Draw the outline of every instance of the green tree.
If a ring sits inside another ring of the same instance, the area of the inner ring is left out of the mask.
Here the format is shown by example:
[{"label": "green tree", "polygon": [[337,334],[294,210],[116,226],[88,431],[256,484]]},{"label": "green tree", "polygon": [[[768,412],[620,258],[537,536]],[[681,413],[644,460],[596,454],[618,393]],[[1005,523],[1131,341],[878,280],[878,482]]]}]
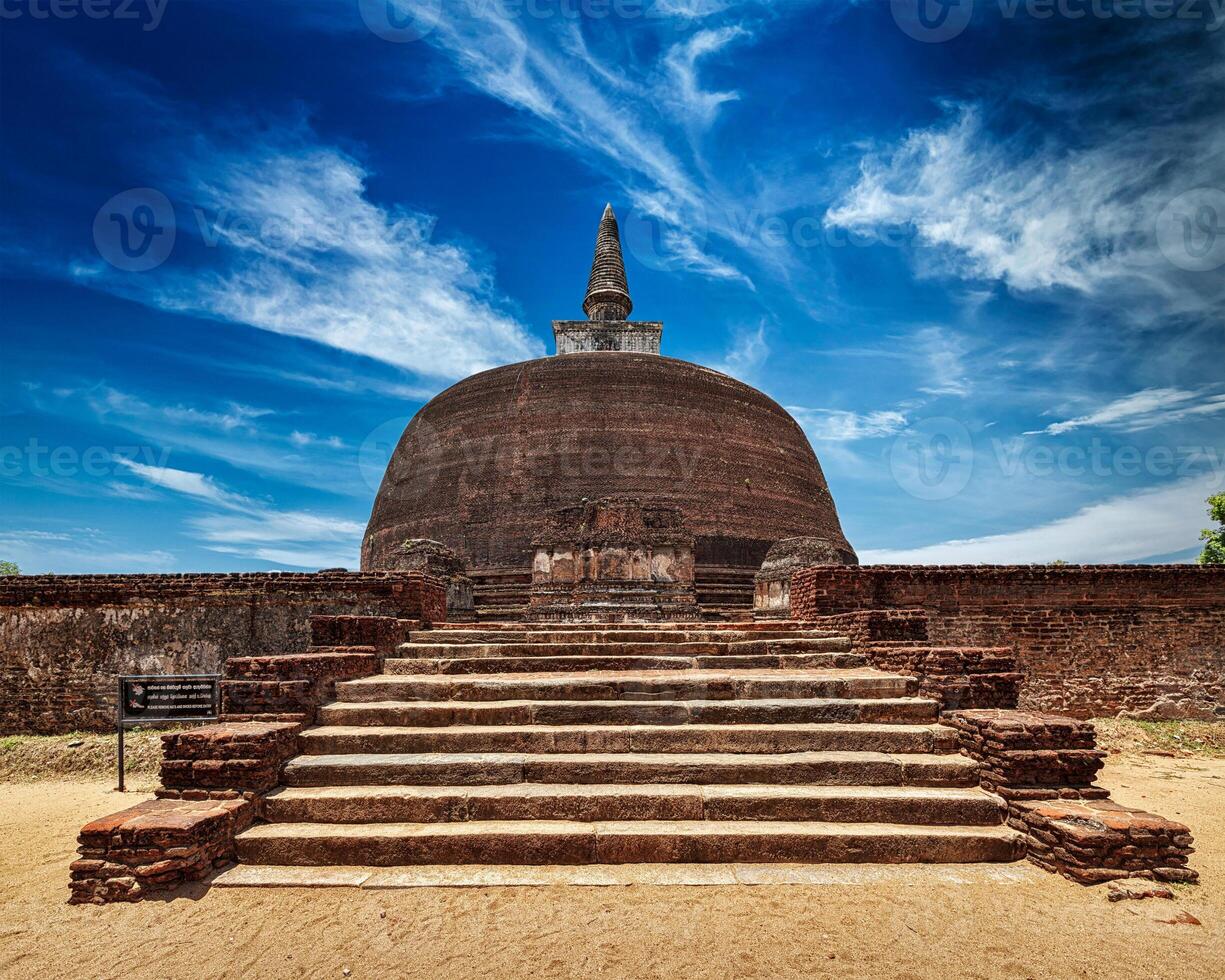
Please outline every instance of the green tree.
[{"label": "green tree", "polygon": [[21,575],[20,569],[16,563],[9,561],[0,561],[0,575]]},{"label": "green tree", "polygon": [[1203,550],[1197,561],[1202,564],[1225,564],[1225,492],[1208,497],[1207,501],[1211,518],[1218,523],[1218,527],[1214,529],[1205,529],[1201,531],[1201,539],[1206,542]]}]

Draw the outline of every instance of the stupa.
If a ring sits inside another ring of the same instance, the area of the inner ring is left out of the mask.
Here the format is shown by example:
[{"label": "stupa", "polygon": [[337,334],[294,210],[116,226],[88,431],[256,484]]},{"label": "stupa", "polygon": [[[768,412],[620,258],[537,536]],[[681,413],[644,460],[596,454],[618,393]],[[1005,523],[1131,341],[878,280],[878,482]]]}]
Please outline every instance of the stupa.
[{"label": "stupa", "polygon": [[540,535],[566,510],[596,500],[633,500],[643,507],[675,509],[692,535],[696,599],[707,612],[751,607],[755,575],[770,547],[783,538],[821,538],[846,563],[856,562],[817,458],[799,425],[778,403],[748,385],[712,368],[660,355],[662,323],[628,320],[632,308],[615,214],[609,204],[600,221],[593,263],[582,307],[588,319],[554,321],[556,355],[486,370],[455,384],[428,402],[409,423],[388,464],[365,534],[362,555],[363,570],[397,569],[403,542],[424,538],[444,543],[466,562],[479,607],[496,605],[499,619],[524,611]]}]

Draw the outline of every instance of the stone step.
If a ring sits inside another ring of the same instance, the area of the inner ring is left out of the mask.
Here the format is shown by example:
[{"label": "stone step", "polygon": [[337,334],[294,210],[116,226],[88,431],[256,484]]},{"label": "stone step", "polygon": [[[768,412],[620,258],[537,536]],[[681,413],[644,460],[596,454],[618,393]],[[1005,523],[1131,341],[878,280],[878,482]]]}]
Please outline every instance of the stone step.
[{"label": "stone step", "polygon": [[511,785],[467,786],[367,786],[281,787],[264,798],[264,815],[268,821],[287,823],[421,823],[489,820],[759,820],[861,822],[937,825],[993,826],[1002,824],[1006,808],[1001,799],[978,788],[791,785],[777,786],[743,785],[596,784],[578,785],[524,783]]},{"label": "stone step", "polygon": [[428,632],[432,634],[478,632],[492,630],[517,633],[528,633],[544,631],[572,632],[618,630],[631,630],[657,633],[691,629],[710,631],[738,631],[754,633],[768,633],[783,629],[808,633],[816,631],[824,635],[834,635],[825,622],[804,620],[762,621],[743,617],[733,620],[682,625],[674,621],[632,621],[621,623],[564,622],[534,623],[519,621],[496,622],[475,626],[470,624],[436,623]]},{"label": "stone step", "polygon": [[510,617],[522,617],[527,614],[528,607],[522,600],[522,595],[516,601],[503,604],[482,603],[480,596],[475,596],[475,610],[477,622],[501,623]]},{"label": "stone step", "polygon": [[364,785],[477,785],[529,783],[621,783],[766,784],[964,786],[976,779],[977,765],[965,756],[922,753],[816,752],[782,753],[536,753],[402,753],[302,755],[290,760],[282,773],[285,786]]},{"label": "stone step", "polygon": [[349,702],[396,700],[400,701],[585,700],[711,700],[803,698],[885,698],[911,696],[918,690],[916,679],[858,667],[858,669],[801,671],[781,670],[591,671],[580,673],[529,673],[456,676],[442,675],[379,675],[336,683],[337,700]]},{"label": "stone step", "polygon": [[250,828],[237,838],[238,857],[243,863],[267,865],[348,866],[387,866],[433,864],[512,864],[521,865],[750,862],[861,863],[950,863],[1018,860],[1024,853],[1023,837],[1006,827],[941,827],[878,823],[715,821],[559,821],[513,820],[431,823],[326,824],[318,823],[271,823]]},{"label": "stone step", "polygon": [[849,643],[849,638],[842,634],[824,631],[790,629],[785,627],[771,631],[735,629],[709,629],[702,627],[662,629],[643,629],[612,626],[600,628],[591,626],[581,629],[560,629],[551,627],[525,630],[461,629],[434,629],[413,631],[407,639],[413,644],[487,644],[520,643],[544,644],[559,643],[724,643],[760,640],[819,640],[840,639]]},{"label": "stone step", "polygon": [[[673,656],[604,656],[600,655],[499,657],[485,656],[466,658],[464,646],[445,647],[457,655],[447,659],[434,655],[423,657],[389,657],[384,662],[384,672],[393,675],[416,674],[462,674],[581,671],[606,671],[746,669],[789,669],[793,670],[854,668],[867,666],[867,657],[852,653],[796,653],[749,655],[729,654],[691,657]],[[401,647],[399,652],[404,653],[408,647]]]},{"label": "stone step", "polygon": [[535,725],[420,727],[397,726],[327,725],[306,730],[299,738],[305,755],[388,753],[485,753],[489,752],[564,753],[696,753],[700,752],[755,753],[821,751],[867,751],[913,753],[952,753],[958,750],[957,732],[942,725],[790,724],[726,725],[692,724],[686,725],[557,726]]},{"label": "stone step", "polygon": [[850,653],[851,642],[845,637],[740,640],[727,642],[717,640],[696,642],[646,642],[560,641],[553,642],[441,643],[412,641],[396,647],[396,656],[406,658],[489,658],[493,659],[598,656],[623,658],[636,657],[711,657],[733,655],[770,655],[812,653]]},{"label": "stone step", "polygon": [[673,700],[639,701],[615,700],[547,701],[513,700],[472,702],[408,702],[402,701],[336,702],[320,707],[319,723],[331,725],[380,725],[434,727],[457,725],[649,725],[819,723],[879,723],[883,724],[930,723],[937,719],[939,707],[935,700],[916,697],[893,698],[821,698],[770,700]]}]

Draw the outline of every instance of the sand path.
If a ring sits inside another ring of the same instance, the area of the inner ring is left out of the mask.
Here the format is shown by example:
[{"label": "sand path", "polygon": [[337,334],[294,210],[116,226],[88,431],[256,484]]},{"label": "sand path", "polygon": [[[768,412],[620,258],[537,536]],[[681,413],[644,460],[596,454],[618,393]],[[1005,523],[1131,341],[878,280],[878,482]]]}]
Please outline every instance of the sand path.
[{"label": "sand path", "polygon": [[1111,758],[1103,778],[1120,800],[1188,822],[1196,836],[1202,885],[1179,889],[1175,900],[1109,903],[1104,888],[1086,889],[1022,865],[963,869],[940,867],[847,869],[837,884],[783,886],[410,888],[401,890],[196,888],[171,900],[103,907],[65,905],[67,870],[80,824],[144,797],[132,792],[122,799],[97,782],[0,785],[0,976],[29,978],[343,977],[346,966],[353,977],[670,977],[816,976],[926,978],[1225,977],[1225,762],[1131,755]]}]

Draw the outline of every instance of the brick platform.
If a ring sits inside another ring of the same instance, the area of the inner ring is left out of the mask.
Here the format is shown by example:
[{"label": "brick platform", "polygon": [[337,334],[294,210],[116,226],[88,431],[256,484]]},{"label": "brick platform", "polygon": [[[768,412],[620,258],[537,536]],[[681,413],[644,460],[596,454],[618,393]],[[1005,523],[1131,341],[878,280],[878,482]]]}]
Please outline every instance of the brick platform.
[{"label": "brick platform", "polygon": [[1157,815],[1124,807],[1108,799],[1093,800],[1020,803],[1010,808],[1010,825],[1030,836],[1028,858],[1038,866],[1084,884],[1091,884],[1131,877],[1147,878],[1171,882],[1195,882],[1199,874],[1186,866],[1194,841],[1186,826]]},{"label": "brick platform", "polygon": [[1093,784],[1107,753],[1097,749],[1092,723],[1045,713],[991,709],[954,712],[944,722],[958,731],[963,751],[981,763],[980,778],[983,786],[1010,800],[1046,800],[1060,798],[1104,798],[1109,792]]},{"label": "brick platform", "polygon": [[411,631],[422,628],[421,620],[405,619],[383,616],[333,615],[322,615],[310,617],[311,646],[316,647],[370,647],[381,653],[389,653],[400,643],[407,641]]},{"label": "brick platform", "polygon": [[235,854],[234,837],[251,825],[255,815],[255,804],[244,799],[198,801],[160,799],[148,801],[85,825],[78,836],[78,859],[71,865],[70,904],[136,901],[154,892],[171,890],[185,883],[206,877],[214,868],[232,862]]},{"label": "brick platform", "polygon": [[[222,688],[223,722],[162,736],[163,759],[156,799],[90,823],[79,833],[80,857],[71,867],[71,903],[102,903],[139,900],[154,890],[167,890],[206,876],[214,868],[235,858],[235,836],[249,827],[263,808],[263,795],[280,784],[285,763],[299,753],[299,733],[313,718],[320,702],[333,697],[336,681],[378,673],[383,659],[372,646],[364,648],[329,647],[280,656],[236,657],[227,661]],[[333,639],[354,637],[390,639],[407,635],[407,624],[418,622],[390,617],[343,617],[314,617],[311,633]]]},{"label": "brick platform", "polygon": [[1109,791],[1093,783],[1107,753],[1097,749],[1092,723],[1034,711],[974,710],[947,714],[942,721],[957,731],[962,752],[979,763],[979,785],[1000,795],[1008,805],[1008,825],[1028,836],[1028,858],[1038,866],[1084,884],[1134,877],[1186,882],[1196,881],[1198,874],[1185,866],[1193,848],[1188,827],[1157,815],[1125,807],[1108,799]]},{"label": "brick platform", "polygon": [[298,751],[297,733],[301,727],[293,723],[258,722],[230,722],[162,736],[163,760],[160,771],[162,786],[158,796],[177,796],[187,800],[256,794],[272,789],[278,784],[282,765]]}]

